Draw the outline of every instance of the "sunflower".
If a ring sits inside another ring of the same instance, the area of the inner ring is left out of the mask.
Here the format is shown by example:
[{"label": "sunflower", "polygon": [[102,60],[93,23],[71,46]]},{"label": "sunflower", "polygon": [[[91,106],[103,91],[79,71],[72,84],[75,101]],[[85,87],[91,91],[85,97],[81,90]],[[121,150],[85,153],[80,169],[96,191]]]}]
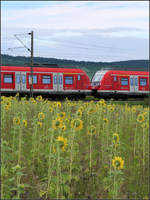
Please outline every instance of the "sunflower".
[{"label": "sunflower", "polygon": [[134,114],[136,111],[136,107],[134,105],[131,109],[131,110]]},{"label": "sunflower", "polygon": [[9,108],[11,105],[11,101],[7,101],[6,104]]},{"label": "sunflower", "polygon": [[49,110],[50,113],[53,112],[53,109],[50,105]]},{"label": "sunflower", "polygon": [[38,121],[38,123],[37,123],[40,128],[42,128],[43,124],[42,122]]},{"label": "sunflower", "polygon": [[113,141],[115,144],[119,142],[119,135],[116,133],[114,133],[113,136]]},{"label": "sunflower", "polygon": [[55,102],[54,105],[54,107],[61,108],[61,102]]},{"label": "sunflower", "polygon": [[36,99],[38,101],[42,101],[43,100],[42,96],[37,96]]},{"label": "sunflower", "polygon": [[114,106],[112,105],[107,105],[107,109],[112,112],[114,111]]},{"label": "sunflower", "polygon": [[22,120],[23,123],[26,128],[27,126],[27,120]]},{"label": "sunflower", "polygon": [[79,108],[76,113],[78,117],[82,117],[82,112]]},{"label": "sunflower", "polygon": [[143,114],[139,114],[137,117],[137,121],[141,123],[142,122],[144,121],[144,115]]},{"label": "sunflower", "polygon": [[54,120],[52,120],[52,128],[55,129],[62,128],[62,120],[59,119],[61,118],[57,118]]},{"label": "sunflower", "polygon": [[5,105],[5,107],[4,107],[6,111],[8,111],[10,107],[11,106]]},{"label": "sunflower", "polygon": [[66,115],[66,113],[64,112],[62,112],[58,114],[58,116],[60,119],[64,119]]},{"label": "sunflower", "polygon": [[102,99],[96,103],[100,104],[99,105],[105,106],[106,104],[104,99]]},{"label": "sunflower", "polygon": [[13,123],[16,125],[19,125],[20,123],[20,119],[21,118],[17,117],[13,119]]},{"label": "sunflower", "polygon": [[83,106],[80,106],[78,110],[81,110],[83,112],[84,109]]},{"label": "sunflower", "polygon": [[96,134],[96,127],[92,125],[88,128],[88,134],[91,135]]},{"label": "sunflower", "polygon": [[59,137],[55,140],[58,142],[59,142],[59,144],[62,150],[64,151],[66,147],[68,144],[67,143],[67,139],[62,137],[63,136],[57,136]]},{"label": "sunflower", "polygon": [[108,123],[108,119],[106,118],[105,118],[102,120],[106,123]]},{"label": "sunflower", "polygon": [[40,112],[38,115],[38,119],[41,120],[43,120],[45,117],[44,113]]},{"label": "sunflower", "polygon": [[146,122],[141,125],[143,129],[148,129],[149,128],[149,124],[150,123]]},{"label": "sunflower", "polygon": [[81,130],[83,127],[83,121],[79,119],[73,119],[71,122],[71,127],[77,131],[77,130]]},{"label": "sunflower", "polygon": [[65,131],[66,129],[66,125],[64,125],[61,127],[62,131]]},{"label": "sunflower", "polygon": [[116,157],[112,160],[112,164],[115,170],[118,170],[123,169],[124,164],[124,160],[120,157]]}]

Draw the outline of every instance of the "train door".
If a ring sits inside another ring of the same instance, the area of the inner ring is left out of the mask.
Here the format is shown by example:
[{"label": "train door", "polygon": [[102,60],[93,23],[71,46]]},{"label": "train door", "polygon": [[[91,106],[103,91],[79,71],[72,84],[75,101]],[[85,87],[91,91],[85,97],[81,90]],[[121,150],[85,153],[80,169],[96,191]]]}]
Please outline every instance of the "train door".
[{"label": "train door", "polygon": [[138,76],[134,75],[131,75],[130,78],[130,91],[133,92],[138,92]]},{"label": "train door", "polygon": [[25,91],[26,89],[26,72],[16,72],[16,83],[15,81],[16,85],[16,90],[19,91]]},{"label": "train door", "polygon": [[56,91],[63,91],[63,73],[53,73],[53,90]]},{"label": "train door", "polygon": [[57,79],[58,81],[58,91],[63,91],[63,73],[58,73]]},{"label": "train door", "polygon": [[58,84],[57,77],[57,73],[53,73],[53,90],[56,91],[57,91],[57,82]]}]

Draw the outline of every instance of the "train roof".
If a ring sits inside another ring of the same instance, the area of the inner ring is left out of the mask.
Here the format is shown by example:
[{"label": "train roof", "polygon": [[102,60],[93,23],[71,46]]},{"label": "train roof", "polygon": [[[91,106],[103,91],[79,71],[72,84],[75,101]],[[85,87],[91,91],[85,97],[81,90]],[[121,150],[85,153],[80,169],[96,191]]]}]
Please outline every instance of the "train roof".
[{"label": "train roof", "polygon": [[[81,69],[74,68],[70,68],[72,69],[65,67],[67,68],[57,68],[41,67],[35,67],[35,65],[32,69],[33,69],[33,72],[57,72],[55,73],[59,72],[58,73],[60,72],[61,73],[65,72],[68,73],[66,72],[71,73],[85,73],[85,71]],[[1,70],[12,71],[31,71],[31,68],[32,67],[18,66],[1,66]]]},{"label": "train roof", "polygon": [[133,75],[131,74],[138,75],[148,75],[149,73],[150,72],[140,71],[127,71],[123,70],[125,71],[121,70],[99,70],[101,71],[97,71],[97,73],[108,73],[114,75]]}]

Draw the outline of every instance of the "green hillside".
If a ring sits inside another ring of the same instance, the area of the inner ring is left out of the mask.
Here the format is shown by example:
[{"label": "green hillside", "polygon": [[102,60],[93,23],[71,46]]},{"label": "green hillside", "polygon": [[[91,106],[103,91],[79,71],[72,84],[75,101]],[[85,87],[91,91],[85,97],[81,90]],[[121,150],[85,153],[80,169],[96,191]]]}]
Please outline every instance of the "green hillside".
[{"label": "green hillside", "polygon": [[[126,70],[149,71],[149,61],[147,60],[131,60],[127,61],[109,62],[92,62],[82,61],[68,60],[62,59],[48,58],[38,57],[34,57],[34,63],[38,63],[43,64],[43,63],[48,64],[58,64],[59,67],[77,67],[82,69],[86,71],[91,78],[95,72],[101,69],[111,69]],[[3,55],[5,54],[1,55],[1,65],[18,65],[16,66],[23,65],[27,64],[26,65],[30,63],[30,57],[18,56]]]}]

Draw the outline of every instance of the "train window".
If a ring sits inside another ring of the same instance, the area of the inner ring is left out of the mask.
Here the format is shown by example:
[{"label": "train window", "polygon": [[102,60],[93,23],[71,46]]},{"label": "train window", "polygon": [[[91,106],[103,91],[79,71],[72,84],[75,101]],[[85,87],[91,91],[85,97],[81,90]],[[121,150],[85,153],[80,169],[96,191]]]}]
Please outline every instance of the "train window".
[{"label": "train window", "polygon": [[42,83],[45,84],[50,84],[51,82],[51,77],[48,75],[43,75],[42,78]]},{"label": "train window", "polygon": [[78,76],[78,80],[81,80],[81,76],[79,74]]},{"label": "train window", "polygon": [[124,86],[128,85],[128,78],[121,78],[121,85]]},{"label": "train window", "polygon": [[16,74],[16,83],[19,84],[20,84],[20,74]]},{"label": "train window", "polygon": [[146,86],[147,84],[147,79],[145,78],[140,78],[140,86]]},{"label": "train window", "polygon": [[[37,75],[33,75],[33,84],[37,84]],[[31,75],[29,75],[29,83],[31,84],[32,83],[31,79]]]},{"label": "train window", "polygon": [[61,86],[62,82],[62,76],[60,74],[59,79],[59,83]]},{"label": "train window", "polygon": [[66,77],[65,78],[65,84],[71,85],[72,83],[73,85],[73,77],[72,76],[68,77],[70,76]]},{"label": "train window", "polygon": [[22,84],[25,84],[26,82],[26,77],[23,73],[22,78]]},{"label": "train window", "polygon": [[54,84],[57,84],[57,75],[54,75]]},{"label": "train window", "polygon": [[117,77],[115,75],[114,77],[114,81],[117,81]]},{"label": "train window", "polygon": [[11,74],[4,74],[4,83],[13,83],[13,75]]}]

